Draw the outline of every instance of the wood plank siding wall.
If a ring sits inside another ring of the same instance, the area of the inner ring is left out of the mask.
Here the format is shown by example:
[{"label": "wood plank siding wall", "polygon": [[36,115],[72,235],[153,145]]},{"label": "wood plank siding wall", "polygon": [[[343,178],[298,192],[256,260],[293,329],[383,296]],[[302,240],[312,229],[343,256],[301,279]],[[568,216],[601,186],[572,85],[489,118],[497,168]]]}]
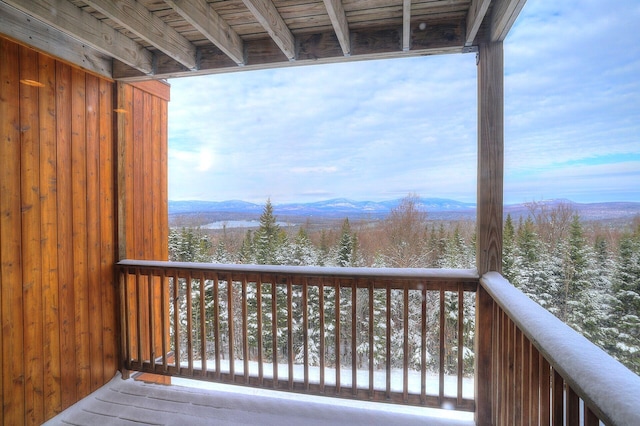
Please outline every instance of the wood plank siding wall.
[{"label": "wood plank siding wall", "polygon": [[[167,130],[169,86],[158,80],[131,84],[117,83],[118,160],[119,212],[119,259],[168,260]],[[162,285],[161,279],[155,278],[149,287],[140,287],[140,292],[136,293],[133,285],[129,286],[131,293],[124,295],[129,301],[121,300],[122,306],[132,303],[140,304],[140,310],[132,309],[123,313],[128,319],[122,318],[122,324],[136,324],[138,310],[147,316],[150,308],[156,321],[161,321],[161,310],[169,307],[161,305]],[[160,327],[152,331],[150,323],[144,322],[139,328],[128,332],[141,336],[146,345],[140,348],[134,345],[133,349],[147,360],[161,355],[163,338]]]},{"label": "wood plank siding wall", "polygon": [[[0,319],[2,327],[0,337],[0,425],[39,424],[81,399],[113,377],[119,366],[118,296],[114,268],[118,253],[118,227],[117,130],[114,110],[117,104],[115,84],[0,36]],[[139,239],[144,241],[145,252],[166,260],[166,198],[156,199],[162,192],[152,191],[139,201],[144,217],[133,216],[125,219],[141,222]],[[163,104],[164,118],[158,122],[142,117],[130,120],[145,125],[145,131],[154,132],[165,149],[163,161],[152,171],[153,160],[131,157],[132,167],[150,181],[166,188],[166,102],[157,101],[155,96],[142,95],[143,100]],[[136,182],[138,191],[128,187],[127,201],[131,202],[148,187]],[[133,254],[143,243],[136,239],[125,249]],[[123,144],[135,143],[139,139],[126,139]],[[161,248],[145,245],[147,240]],[[130,221],[126,228],[137,229]]]}]

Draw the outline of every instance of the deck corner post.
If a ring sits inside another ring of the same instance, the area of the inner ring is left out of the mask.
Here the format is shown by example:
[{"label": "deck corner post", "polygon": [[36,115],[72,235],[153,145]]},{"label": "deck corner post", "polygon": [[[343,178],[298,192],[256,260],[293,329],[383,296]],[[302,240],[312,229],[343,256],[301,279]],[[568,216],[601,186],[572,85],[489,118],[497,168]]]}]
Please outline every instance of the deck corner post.
[{"label": "deck corner post", "polygon": [[[477,256],[476,261],[478,272],[481,277],[489,271],[502,272],[503,195],[504,155],[504,76],[503,45],[501,41],[487,42],[480,43],[478,56],[478,153],[477,210]],[[476,400],[475,421],[478,425],[493,425],[494,398],[492,378],[493,300],[486,290],[479,283],[478,288],[476,306],[475,373],[475,396]]]},{"label": "deck corner post", "polygon": [[502,42],[486,42],[480,44],[478,56],[478,156],[477,207],[477,268],[480,276],[489,271],[502,272],[503,189],[504,161],[504,83],[503,46]]}]

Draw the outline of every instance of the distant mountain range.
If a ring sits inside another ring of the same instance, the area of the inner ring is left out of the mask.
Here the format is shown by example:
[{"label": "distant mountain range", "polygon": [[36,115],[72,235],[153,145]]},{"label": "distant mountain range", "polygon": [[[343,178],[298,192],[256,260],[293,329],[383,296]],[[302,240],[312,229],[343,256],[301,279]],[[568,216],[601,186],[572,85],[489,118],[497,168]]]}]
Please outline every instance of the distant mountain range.
[{"label": "distant mountain range", "polygon": [[[358,217],[367,216],[377,217],[387,215],[390,211],[399,205],[401,199],[377,202],[371,201],[356,201],[343,198],[307,203],[297,203],[273,204],[275,215],[295,216]],[[551,208],[561,203],[569,206],[585,220],[624,219],[640,215],[640,202],[577,203],[564,199],[536,201]],[[233,213],[245,215],[261,214],[264,208],[264,204],[257,204],[239,200],[218,201],[169,201],[169,215],[176,215],[210,213]],[[432,218],[473,218],[475,214],[476,204],[441,198],[421,198],[419,202],[420,209],[427,211]],[[505,205],[505,214],[510,213],[513,217],[526,216],[530,210],[526,204]]]},{"label": "distant mountain range", "polygon": [[[352,214],[356,215],[369,214],[377,215],[389,213],[392,209],[398,206],[401,200],[393,200],[376,202],[370,201],[356,201],[343,198],[307,203],[297,203],[273,204],[274,214],[295,215],[348,215]],[[220,201],[169,201],[169,214],[221,212],[250,213],[262,213],[265,204],[257,204],[238,200]],[[476,203],[466,203],[448,199],[430,198],[420,199],[419,207],[429,212],[452,211],[466,211],[471,212],[475,211]]]}]

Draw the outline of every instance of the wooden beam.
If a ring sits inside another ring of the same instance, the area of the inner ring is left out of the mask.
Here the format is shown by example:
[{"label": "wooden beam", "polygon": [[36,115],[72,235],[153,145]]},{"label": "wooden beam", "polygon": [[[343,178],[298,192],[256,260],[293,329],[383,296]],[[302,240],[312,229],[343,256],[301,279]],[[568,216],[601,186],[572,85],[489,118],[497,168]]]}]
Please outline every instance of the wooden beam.
[{"label": "wooden beam", "polygon": [[245,5],[264,28],[289,60],[296,60],[295,45],[295,40],[293,35],[285,23],[275,6],[271,0],[242,0]]},{"label": "wooden beam", "polygon": [[504,41],[510,29],[526,2],[526,0],[496,0],[493,6],[491,16],[491,24],[490,37],[491,41]]},{"label": "wooden beam", "polygon": [[136,69],[145,74],[153,74],[153,54],[145,48],[111,27],[90,15],[66,0],[2,0],[2,1],[43,22],[50,25],[85,44]]},{"label": "wooden beam", "polygon": [[480,275],[490,271],[502,272],[502,252],[504,147],[504,85],[503,46],[502,42],[480,43],[479,50],[478,75],[478,147],[477,238],[477,267]]},{"label": "wooden beam", "polygon": [[243,42],[240,37],[231,27],[226,21],[222,19],[212,7],[204,0],[165,0],[172,8],[209,40],[233,60],[236,64],[241,65],[245,64],[243,49]]},{"label": "wooden beam", "polygon": [[0,1],[0,26],[2,34],[18,42],[31,47],[50,56],[62,59],[86,70],[104,77],[111,78],[112,72],[112,61],[104,55],[79,42],[75,39],[56,29],[46,25],[13,7]]},{"label": "wooden beam", "polygon": [[469,8],[467,16],[466,37],[465,42],[465,46],[471,46],[474,41],[487,12],[491,3],[491,0],[473,0]]},{"label": "wooden beam", "polygon": [[189,69],[197,69],[196,49],[193,44],[136,0],[84,0],[85,3],[132,32]]},{"label": "wooden beam", "polygon": [[409,51],[411,46],[410,47],[411,35],[411,0],[403,0],[403,34],[402,47],[403,51]]},{"label": "wooden beam", "polygon": [[324,0],[324,3],[342,50],[345,56],[349,56],[351,53],[351,48],[349,30],[348,22],[347,20],[345,11],[341,0]]},{"label": "wooden beam", "polygon": [[[408,53],[401,50],[403,30],[400,24],[375,30],[367,29],[354,29],[350,30],[351,48],[351,56],[345,56],[334,31],[329,31],[299,35],[296,39],[295,49],[297,53],[297,61],[289,61],[271,38],[244,41],[246,65],[240,68],[229,57],[213,46],[199,48],[200,57],[200,68],[196,71],[189,71],[176,62],[164,57],[161,53],[158,55],[156,73],[152,78],[170,78],[282,67],[326,63],[348,62],[348,61],[459,53],[464,52],[465,21],[463,16],[448,21],[432,22],[423,30],[418,31],[414,28],[411,34],[411,49]],[[147,81],[150,77],[115,60],[113,71],[114,79],[125,81]]]}]

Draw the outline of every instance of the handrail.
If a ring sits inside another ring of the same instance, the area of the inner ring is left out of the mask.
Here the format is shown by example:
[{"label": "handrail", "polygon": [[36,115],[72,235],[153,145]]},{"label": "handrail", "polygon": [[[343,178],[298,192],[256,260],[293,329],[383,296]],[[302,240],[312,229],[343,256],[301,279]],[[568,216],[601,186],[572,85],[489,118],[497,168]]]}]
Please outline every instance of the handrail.
[{"label": "handrail", "polygon": [[565,382],[603,422],[613,425],[640,425],[640,377],[634,373],[523,294],[498,273],[490,272],[481,277],[480,284],[500,307],[546,359],[554,370],[561,375]]},{"label": "handrail", "polygon": [[[299,266],[243,265],[124,260],[119,262],[123,362],[125,369],[205,380],[323,395],[472,411],[475,407],[472,384],[464,377],[473,372],[468,356],[473,347],[473,332],[470,328],[479,276],[475,270],[332,268]],[[311,361],[311,348],[317,358]]]},{"label": "handrail", "polygon": [[478,270],[471,269],[408,268],[333,267],[301,266],[275,265],[235,264],[223,264],[207,263],[140,260],[124,259],[116,264],[121,267],[135,267],[171,270],[212,271],[227,273],[262,273],[286,275],[295,275],[333,277],[376,278],[421,279],[432,279],[442,281],[456,281],[479,280]]}]

